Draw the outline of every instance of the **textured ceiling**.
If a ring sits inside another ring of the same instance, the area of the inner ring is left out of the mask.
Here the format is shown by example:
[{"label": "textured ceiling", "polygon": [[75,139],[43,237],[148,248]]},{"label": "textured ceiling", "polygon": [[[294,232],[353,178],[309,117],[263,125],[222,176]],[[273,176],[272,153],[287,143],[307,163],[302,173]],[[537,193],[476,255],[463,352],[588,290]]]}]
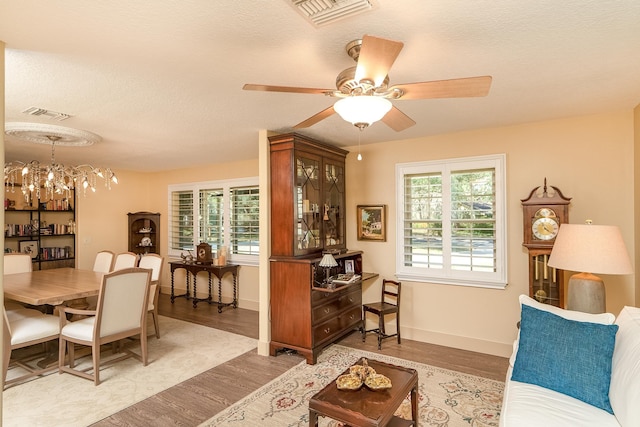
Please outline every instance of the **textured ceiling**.
[{"label": "textured ceiling", "polygon": [[[333,88],[337,74],[354,63],[344,52],[344,44],[365,34],[402,41],[405,45],[389,74],[391,84],[485,75],[494,76],[489,96],[482,98],[393,101],[395,105],[416,121],[418,125],[398,133],[378,122],[362,133],[362,144],[632,108],[640,102],[640,3],[636,0],[566,0],[562,1],[496,0],[378,0],[375,10],[316,29],[283,0],[135,0],[20,0],[0,0],[0,39],[6,43],[6,121],[49,123],[81,129],[101,135],[102,141],[89,147],[56,149],[57,159],[63,162],[87,162],[119,169],[151,171],[257,158],[257,130],[291,131],[291,126],[330,106],[334,99],[317,95],[251,92],[241,90],[244,83],[327,88]],[[335,115],[302,132],[344,146],[358,144],[358,130]],[[5,136],[5,160],[49,159],[50,149]],[[30,107],[40,107],[73,116],[60,123],[46,116],[32,117],[21,112]]]}]

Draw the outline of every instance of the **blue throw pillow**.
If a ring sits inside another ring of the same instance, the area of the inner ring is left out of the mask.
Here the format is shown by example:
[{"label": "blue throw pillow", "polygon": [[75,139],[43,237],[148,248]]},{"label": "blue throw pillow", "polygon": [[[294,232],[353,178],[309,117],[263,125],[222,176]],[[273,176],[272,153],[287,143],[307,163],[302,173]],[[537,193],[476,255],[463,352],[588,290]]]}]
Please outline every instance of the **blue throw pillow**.
[{"label": "blue throw pillow", "polygon": [[519,345],[512,374],[512,380],[538,385],[576,398],[613,414],[608,395],[611,375],[612,358],[618,325],[607,325],[569,320],[551,313],[526,305],[522,305]]}]

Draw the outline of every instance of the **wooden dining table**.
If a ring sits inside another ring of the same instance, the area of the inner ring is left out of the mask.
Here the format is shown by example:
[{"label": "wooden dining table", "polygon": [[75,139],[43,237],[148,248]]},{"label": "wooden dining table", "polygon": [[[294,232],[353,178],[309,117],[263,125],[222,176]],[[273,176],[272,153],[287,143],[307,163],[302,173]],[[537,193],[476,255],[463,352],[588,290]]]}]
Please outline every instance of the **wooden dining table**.
[{"label": "wooden dining table", "polygon": [[91,270],[84,270],[72,268],[59,268],[57,269],[39,270],[27,273],[18,273],[3,276],[4,298],[32,305],[60,305],[70,301],[98,295],[104,273],[98,273]]}]

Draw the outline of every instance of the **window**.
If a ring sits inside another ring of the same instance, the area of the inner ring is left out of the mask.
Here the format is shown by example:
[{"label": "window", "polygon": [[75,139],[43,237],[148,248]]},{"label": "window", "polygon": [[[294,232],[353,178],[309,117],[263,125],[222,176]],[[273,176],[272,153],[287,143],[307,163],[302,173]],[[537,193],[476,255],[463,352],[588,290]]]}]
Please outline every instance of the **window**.
[{"label": "window", "polygon": [[[212,245],[212,250],[216,251],[224,245],[228,248],[230,258],[234,263],[257,264],[259,251],[259,191],[257,178],[206,182],[174,185],[169,186],[170,215],[169,222],[169,255],[176,256],[194,249],[201,241]],[[194,216],[194,211],[198,213],[197,217]]]},{"label": "window", "polygon": [[506,284],[506,260],[505,155],[493,155],[478,157],[400,164],[396,165],[397,199],[397,275],[399,279],[449,284],[504,288]]}]

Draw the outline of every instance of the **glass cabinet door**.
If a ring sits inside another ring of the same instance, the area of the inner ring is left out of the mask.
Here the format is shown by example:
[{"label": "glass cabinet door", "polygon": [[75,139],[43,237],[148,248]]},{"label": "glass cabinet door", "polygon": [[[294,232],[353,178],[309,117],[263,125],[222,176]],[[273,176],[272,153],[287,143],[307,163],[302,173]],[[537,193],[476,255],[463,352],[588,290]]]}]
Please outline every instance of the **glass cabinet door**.
[{"label": "glass cabinet door", "polygon": [[322,247],[322,241],[320,236],[321,222],[321,212],[322,208],[320,194],[320,159],[302,154],[296,156],[296,183],[295,187],[296,195],[295,217],[297,217],[295,234],[295,255],[301,255],[316,252]]},{"label": "glass cabinet door", "polygon": [[340,249],[346,247],[345,238],[345,186],[344,163],[330,160],[325,160],[324,164],[323,183],[323,206],[322,204],[323,233],[322,237],[325,249]]}]

